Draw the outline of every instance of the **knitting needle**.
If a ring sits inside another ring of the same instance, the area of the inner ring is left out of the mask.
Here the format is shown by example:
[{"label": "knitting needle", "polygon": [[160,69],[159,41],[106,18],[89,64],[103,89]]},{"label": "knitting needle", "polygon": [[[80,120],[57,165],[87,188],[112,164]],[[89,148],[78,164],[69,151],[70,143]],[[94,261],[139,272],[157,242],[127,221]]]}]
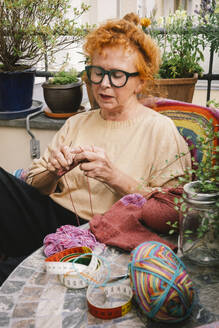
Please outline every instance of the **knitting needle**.
[{"label": "knitting needle", "polygon": [[121,279],[125,279],[129,278],[129,274],[127,273],[125,274],[124,274],[116,276],[111,277],[108,282],[113,282]]}]

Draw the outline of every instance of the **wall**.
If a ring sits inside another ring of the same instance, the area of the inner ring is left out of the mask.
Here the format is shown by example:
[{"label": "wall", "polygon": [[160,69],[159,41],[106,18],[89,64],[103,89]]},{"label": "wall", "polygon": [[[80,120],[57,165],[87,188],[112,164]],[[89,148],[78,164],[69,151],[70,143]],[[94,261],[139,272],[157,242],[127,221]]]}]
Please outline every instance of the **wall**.
[{"label": "wall", "polygon": [[[0,166],[12,173],[15,170],[19,168],[27,168],[30,164],[32,160],[30,153],[30,142],[31,138],[25,129],[21,128],[7,127],[0,127]],[[31,129],[31,131],[34,135],[36,139],[40,141],[41,155],[55,133],[55,131],[43,130],[35,129]]]}]

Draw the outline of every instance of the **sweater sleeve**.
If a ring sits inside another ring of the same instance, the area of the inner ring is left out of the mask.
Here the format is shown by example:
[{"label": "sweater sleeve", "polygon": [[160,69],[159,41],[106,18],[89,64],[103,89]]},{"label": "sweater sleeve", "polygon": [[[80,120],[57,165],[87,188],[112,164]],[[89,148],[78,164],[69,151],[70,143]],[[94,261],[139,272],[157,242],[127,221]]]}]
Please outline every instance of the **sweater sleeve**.
[{"label": "sweater sleeve", "polygon": [[43,171],[47,168],[48,159],[50,154],[50,149],[57,149],[59,148],[61,144],[67,145],[69,146],[71,142],[71,140],[68,133],[70,126],[69,121],[68,119],[65,123],[56,134],[55,134],[47,148],[45,150],[43,156],[42,156],[38,159],[34,159],[30,167],[29,166],[29,170],[27,178],[27,183],[31,184],[32,180],[31,176],[38,174]]},{"label": "sweater sleeve", "polygon": [[157,122],[156,131],[156,135],[154,135],[156,147],[155,146],[154,160],[154,164],[150,176],[148,186],[155,187],[162,186],[170,181],[175,179],[180,176],[184,175],[186,168],[191,167],[191,158],[189,149],[187,144],[183,137],[181,136],[172,120],[166,117],[164,119]]}]

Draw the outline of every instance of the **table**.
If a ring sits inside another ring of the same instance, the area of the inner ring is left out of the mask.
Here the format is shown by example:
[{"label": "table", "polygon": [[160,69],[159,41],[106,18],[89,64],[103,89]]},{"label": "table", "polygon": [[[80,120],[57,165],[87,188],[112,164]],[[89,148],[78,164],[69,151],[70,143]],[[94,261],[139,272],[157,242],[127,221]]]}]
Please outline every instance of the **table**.
[{"label": "table", "polygon": [[[49,275],[45,269],[43,249],[42,247],[24,260],[11,274],[3,284],[0,289],[0,327],[19,328],[103,328],[146,328],[169,328],[169,326],[176,328],[191,328],[196,327],[215,328],[219,327],[219,268],[199,267],[191,263],[184,261],[188,271],[197,289],[197,303],[190,318],[183,322],[171,325],[159,323],[149,320],[139,310],[134,304],[131,311],[124,316],[113,320],[104,320],[93,317],[87,310],[86,293],[86,289],[68,289],[61,284],[56,275]],[[107,247],[101,251],[101,255],[109,261],[114,275],[124,274],[127,270],[127,265],[129,258],[129,254],[121,252],[115,248]]]}]

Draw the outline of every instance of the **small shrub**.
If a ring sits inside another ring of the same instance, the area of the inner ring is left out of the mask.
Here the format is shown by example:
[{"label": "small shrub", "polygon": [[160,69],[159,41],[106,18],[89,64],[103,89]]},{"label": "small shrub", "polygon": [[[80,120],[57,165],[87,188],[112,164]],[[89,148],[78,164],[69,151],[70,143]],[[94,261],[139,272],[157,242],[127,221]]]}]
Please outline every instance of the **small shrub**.
[{"label": "small shrub", "polygon": [[61,71],[57,73],[56,73],[54,77],[49,79],[49,84],[58,85],[62,85],[69,84],[73,83],[78,82],[79,78],[78,77],[78,72],[74,69],[69,70],[71,71]]}]

